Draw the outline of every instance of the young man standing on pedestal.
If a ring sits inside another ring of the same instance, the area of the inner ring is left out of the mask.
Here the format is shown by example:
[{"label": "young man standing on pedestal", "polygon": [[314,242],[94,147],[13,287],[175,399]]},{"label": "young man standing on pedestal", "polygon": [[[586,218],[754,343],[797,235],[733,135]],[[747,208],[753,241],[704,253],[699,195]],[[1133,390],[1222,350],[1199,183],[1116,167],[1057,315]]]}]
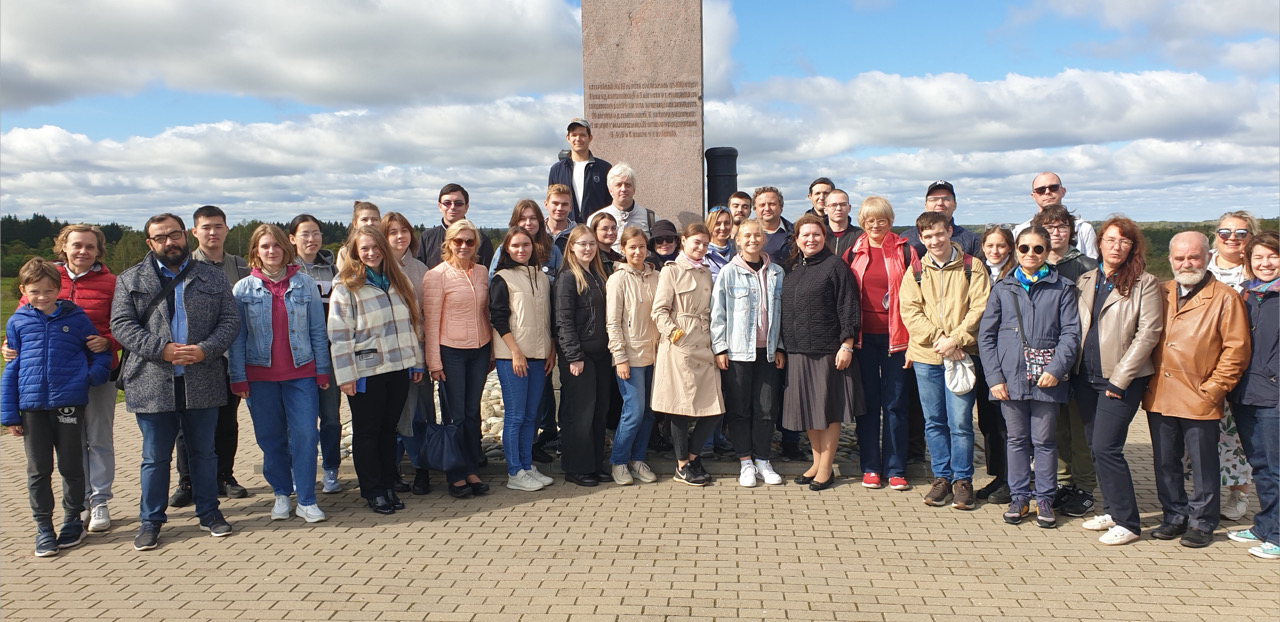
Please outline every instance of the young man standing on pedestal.
[{"label": "young man standing on pedestal", "polygon": [[572,209],[570,219],[575,223],[586,224],[586,217],[612,202],[607,181],[607,175],[612,165],[605,160],[594,157],[589,148],[593,139],[590,124],[586,119],[575,118],[568,123],[566,139],[570,147],[570,158],[560,160],[553,164],[549,172],[548,185],[563,184],[571,189]]}]

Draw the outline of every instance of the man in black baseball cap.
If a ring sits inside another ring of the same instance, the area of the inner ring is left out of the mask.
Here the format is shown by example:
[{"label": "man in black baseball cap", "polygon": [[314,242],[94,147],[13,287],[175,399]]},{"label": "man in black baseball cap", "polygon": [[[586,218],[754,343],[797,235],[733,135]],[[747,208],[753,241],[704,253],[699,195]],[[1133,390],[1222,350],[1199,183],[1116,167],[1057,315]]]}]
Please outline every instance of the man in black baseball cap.
[{"label": "man in black baseball cap", "polygon": [[[954,214],[958,206],[956,195],[953,185],[949,182],[944,180],[938,180],[930,184],[926,192],[925,203],[925,210],[944,213],[949,219],[952,229],[952,241],[959,243],[964,252],[979,259],[983,259],[981,237],[955,223]],[[903,232],[903,236],[909,240],[919,256],[923,257],[927,251],[921,242],[917,229],[913,227]]]},{"label": "man in black baseball cap", "polygon": [[548,185],[564,184],[572,190],[573,208],[569,218],[576,223],[585,223],[587,216],[612,203],[612,198],[608,189],[607,175],[612,166],[608,161],[594,157],[590,150],[590,145],[593,139],[590,122],[582,118],[573,118],[567,126],[566,139],[570,147],[570,154],[568,158],[557,161],[550,169]]}]

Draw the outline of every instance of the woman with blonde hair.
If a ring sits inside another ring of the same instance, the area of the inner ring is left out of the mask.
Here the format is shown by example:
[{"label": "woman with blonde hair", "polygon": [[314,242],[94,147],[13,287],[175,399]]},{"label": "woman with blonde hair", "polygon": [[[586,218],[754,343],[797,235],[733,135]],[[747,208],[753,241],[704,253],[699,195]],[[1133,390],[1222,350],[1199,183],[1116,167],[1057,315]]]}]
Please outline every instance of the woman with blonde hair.
[{"label": "woman with blonde hair", "polygon": [[[356,200],[353,205],[350,222],[348,226],[347,235],[348,240],[360,227],[369,226],[376,228],[380,226],[381,213],[379,207],[372,202]],[[346,258],[346,248],[345,242],[343,247],[339,249],[335,262],[340,270]]]},{"label": "woman with blonde hair", "polygon": [[660,335],[656,362],[652,409],[668,415],[677,463],[676,480],[692,486],[704,486],[712,481],[698,453],[720,424],[724,410],[720,376],[712,349],[710,328],[712,289],[712,278],[703,260],[711,234],[702,222],[687,224],[681,234],[681,250],[675,259],[666,263],[659,276],[652,314]]},{"label": "woman with blonde hair", "polygon": [[579,224],[569,234],[564,265],[554,287],[557,340],[561,355],[562,405],[560,428],[560,446],[566,481],[585,487],[597,486],[602,479],[611,479],[611,475],[601,471],[604,447],[605,417],[609,406],[612,375],[606,325],[606,275],[601,262],[598,244],[591,227]]},{"label": "woman with blonde hair", "polygon": [[323,305],[314,281],[294,261],[294,251],[283,231],[271,223],[258,226],[250,236],[247,261],[252,273],[235,284],[232,293],[241,314],[240,330],[229,351],[229,378],[232,392],[245,400],[253,420],[256,440],[263,453],[263,475],[273,490],[275,501],[271,514],[272,520],[287,520],[290,513],[290,495],[297,491],[296,515],[310,524],[326,520],[315,499],[320,389],[328,389],[332,372]]},{"label": "woman with blonde hair", "polygon": [[465,458],[463,467],[446,472],[450,495],[459,498],[487,493],[490,487],[478,477],[477,470],[483,455],[480,451],[480,402],[488,372],[495,365],[491,344],[492,330],[489,320],[488,276],[486,267],[476,260],[481,235],[471,220],[461,219],[453,222],[445,230],[440,264],[427,272],[424,278],[424,325],[427,367],[432,379],[440,383],[443,422],[457,427],[461,452]]},{"label": "woman with blonde hair", "polygon": [[342,248],[352,260],[342,263],[331,294],[328,325],[334,380],[348,399],[353,429],[352,456],[362,495],[375,513],[390,514],[404,506],[393,489],[398,470],[395,458],[395,431],[411,383],[421,380],[423,367],[421,342],[423,334],[421,315],[410,284],[382,233],[374,226],[366,225],[356,229]]},{"label": "woman with blonde hair", "polygon": [[709,211],[705,219],[704,223],[710,233],[710,238],[707,252],[704,257],[704,262],[709,268],[714,283],[720,271],[731,261],[736,252],[733,235],[735,227],[731,214],[726,206],[716,206]]},{"label": "woman with blonde hair", "polygon": [[659,274],[645,261],[647,254],[647,238],[639,227],[628,227],[621,235],[622,252],[626,262],[618,266],[606,283],[606,297],[608,345],[616,371],[617,385],[621,393],[621,413],[614,437],[610,459],[612,480],[621,485],[631,484],[635,478],[648,484],[657,480],[645,461],[646,452],[654,418],[650,403],[652,395],[653,369],[658,341],[658,332],[651,316]]},{"label": "woman with blonde hair", "polygon": [[[432,395],[433,384],[428,376],[411,384],[406,402],[397,426],[397,465],[402,454],[407,452],[415,472],[414,483],[410,485],[403,481],[398,472],[394,486],[396,492],[411,492],[416,495],[424,495],[430,493],[429,472],[425,465],[419,463],[420,444],[426,432],[428,422],[436,422],[435,404]],[[379,227],[414,290],[415,300],[422,300],[424,277],[428,269],[416,256],[419,242],[415,230],[404,215],[395,211],[386,213],[382,218]]]}]

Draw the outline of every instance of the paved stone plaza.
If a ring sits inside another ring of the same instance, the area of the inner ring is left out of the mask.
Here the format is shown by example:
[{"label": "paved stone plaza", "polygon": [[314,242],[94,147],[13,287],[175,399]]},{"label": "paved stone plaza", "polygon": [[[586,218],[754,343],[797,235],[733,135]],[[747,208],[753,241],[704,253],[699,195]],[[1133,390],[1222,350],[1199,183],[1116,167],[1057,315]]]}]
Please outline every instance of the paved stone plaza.
[{"label": "paved stone plaza", "polygon": [[[219,540],[198,529],[191,507],[171,512],[157,551],[134,552],[140,446],[135,419],[119,406],[116,423],[118,467],[112,529],[52,558],[35,559],[21,440],[0,438],[2,546],[0,614],[5,620],[575,620],[889,620],[932,619],[1277,620],[1279,564],[1255,559],[1219,529],[1213,547],[1194,550],[1148,538],[1124,547],[1103,547],[1071,517],[1056,530],[1004,525],[995,506],[983,505],[971,513],[922,505],[926,478],[912,477],[913,491],[868,490],[849,479],[820,494],[795,485],[742,489],[731,475],[702,490],[671,482],[668,461],[652,461],[662,478],[657,484],[585,489],[562,482],[535,494],[506,490],[504,469],[491,465],[484,474],[494,493],[457,502],[439,490],[424,498],[405,495],[407,510],[385,517],[370,513],[359,500],[349,462],[344,463],[342,494],[319,496],[330,521],[309,527],[299,519],[270,522],[271,493],[255,468],[260,459],[247,410],[242,408],[237,476],[255,496],[221,503],[237,533]],[[1129,443],[1146,529],[1158,523],[1145,418],[1135,421]]]}]

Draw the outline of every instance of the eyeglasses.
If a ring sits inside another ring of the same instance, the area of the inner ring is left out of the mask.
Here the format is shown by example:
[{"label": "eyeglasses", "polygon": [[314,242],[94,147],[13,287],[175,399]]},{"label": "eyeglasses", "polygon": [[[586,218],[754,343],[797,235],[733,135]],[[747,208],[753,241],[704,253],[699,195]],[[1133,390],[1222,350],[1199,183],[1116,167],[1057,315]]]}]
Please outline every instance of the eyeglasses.
[{"label": "eyeglasses", "polygon": [[186,232],[180,229],[178,230],[174,230],[164,234],[158,234],[147,239],[157,244],[163,244],[167,241],[178,241],[186,239]]},{"label": "eyeglasses", "polygon": [[926,203],[946,203],[955,201],[955,197],[947,195],[949,196],[935,196],[926,198]]},{"label": "eyeglasses", "polygon": [[1108,238],[1110,237],[1101,239],[1102,243],[1110,247],[1129,248],[1133,246],[1133,241],[1125,238]]},{"label": "eyeglasses", "polygon": [[590,240],[579,240],[574,243],[574,247],[589,248],[593,248],[597,246],[597,242]]},{"label": "eyeglasses", "polygon": [[476,245],[476,240],[471,238],[455,238],[450,241],[454,246],[463,247],[471,247]]},{"label": "eyeglasses", "polygon": [[442,206],[447,208],[460,207],[467,207],[467,202],[460,200],[442,200],[438,202]]},{"label": "eyeglasses", "polygon": [[1034,188],[1033,192],[1039,195],[1043,195],[1051,193],[1056,193],[1062,189],[1061,184],[1051,184]]},{"label": "eyeglasses", "polygon": [[667,236],[657,237],[653,238],[654,244],[671,244],[675,243],[677,239],[675,237]]},{"label": "eyeglasses", "polygon": [[829,202],[825,203],[825,207],[830,208],[851,208],[851,204],[848,202]]},{"label": "eyeglasses", "polygon": [[1061,224],[1047,225],[1043,226],[1048,232],[1063,231],[1070,231],[1070,226],[1064,223],[1059,223]]},{"label": "eyeglasses", "polygon": [[1224,228],[1216,230],[1219,238],[1225,241],[1230,239],[1233,237],[1238,240],[1242,240],[1250,235],[1250,231],[1247,229],[1237,229],[1233,230]]},{"label": "eyeglasses", "polygon": [[1042,245],[1031,246],[1024,244],[1017,246],[1019,252],[1022,254],[1031,254],[1040,255],[1044,253],[1046,248]]}]

